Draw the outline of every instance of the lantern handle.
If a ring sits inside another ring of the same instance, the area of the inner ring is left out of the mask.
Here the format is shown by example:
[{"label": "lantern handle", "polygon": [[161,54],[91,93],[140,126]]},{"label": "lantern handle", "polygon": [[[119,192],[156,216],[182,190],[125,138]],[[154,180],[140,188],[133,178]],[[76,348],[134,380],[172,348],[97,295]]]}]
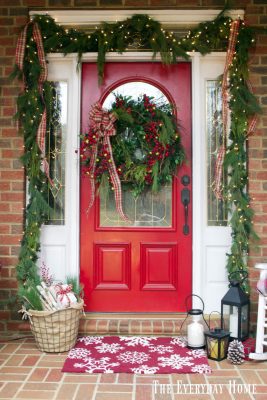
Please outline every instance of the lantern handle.
[{"label": "lantern handle", "polygon": [[232,272],[228,275],[229,282],[230,281],[231,283],[231,276],[233,276],[238,273],[243,275],[243,278],[239,281],[241,285],[248,277],[248,272],[246,271],[241,270],[237,270]]},{"label": "lantern handle", "polygon": [[210,329],[210,318],[212,313],[218,313],[222,318],[223,324],[223,328],[222,326],[223,330],[225,328],[225,324],[224,319],[219,311],[212,311],[211,313],[210,311],[209,318],[209,331]]},{"label": "lantern handle", "polygon": [[185,300],[186,310],[188,314],[189,309],[188,308],[188,299],[192,297],[196,297],[199,298],[202,303],[203,308],[202,311],[203,313],[204,311],[204,303],[201,297],[197,295],[193,294],[189,295],[188,295]]}]

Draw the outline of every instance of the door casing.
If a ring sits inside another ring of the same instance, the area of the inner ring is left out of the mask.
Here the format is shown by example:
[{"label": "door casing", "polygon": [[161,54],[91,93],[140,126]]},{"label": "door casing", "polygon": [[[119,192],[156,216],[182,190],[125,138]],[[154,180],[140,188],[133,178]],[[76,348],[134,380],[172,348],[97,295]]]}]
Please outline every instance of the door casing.
[{"label": "door casing", "polygon": [[[197,52],[191,54],[192,70],[192,163],[193,185],[192,189],[193,195],[193,243],[192,247],[193,257],[192,271],[193,275],[192,291],[202,297],[206,303],[205,312],[209,312],[215,309],[220,309],[220,300],[227,289],[227,275],[225,266],[226,254],[231,242],[230,227],[208,227],[206,222],[207,218],[206,169],[205,124],[205,82],[209,79],[216,79],[223,71],[226,53],[220,52],[214,52],[203,57]],[[42,227],[40,261],[44,261],[50,268],[55,278],[62,281],[69,275],[79,276],[79,155],[77,151],[79,147],[80,121],[80,98],[81,76],[80,71],[77,67],[77,55],[48,54],[49,66],[49,80],[64,80],[68,82],[68,120],[66,154],[66,221],[64,226],[46,225]],[[151,61],[153,53],[130,52],[123,54],[109,53],[106,61],[113,62]],[[97,58],[97,53],[88,53],[83,55],[83,61],[95,62]]]}]

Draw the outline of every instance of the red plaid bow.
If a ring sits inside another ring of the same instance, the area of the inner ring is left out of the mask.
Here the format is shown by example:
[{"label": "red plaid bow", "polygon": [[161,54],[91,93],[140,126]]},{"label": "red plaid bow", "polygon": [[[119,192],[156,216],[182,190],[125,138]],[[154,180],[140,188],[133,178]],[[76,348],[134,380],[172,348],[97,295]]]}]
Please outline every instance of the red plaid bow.
[{"label": "red plaid bow", "polygon": [[[25,53],[27,34],[29,26],[33,25],[32,35],[37,47],[37,51],[39,62],[41,67],[41,71],[38,82],[39,89],[39,93],[42,99],[44,105],[44,109],[42,114],[40,123],[37,132],[36,140],[42,156],[42,163],[43,169],[52,187],[53,183],[49,175],[49,164],[46,158],[45,149],[46,126],[47,124],[47,113],[43,97],[43,84],[47,79],[47,73],[48,75],[47,67],[43,45],[42,38],[37,22],[29,22],[24,28],[21,33],[18,39],[16,50],[16,64],[21,71],[24,72],[23,68]],[[26,79],[23,73],[24,86],[26,86]]]},{"label": "red plaid bow", "polygon": [[109,172],[112,184],[114,188],[116,208],[120,216],[124,221],[129,222],[129,220],[123,211],[122,206],[122,200],[121,183],[118,175],[113,157],[111,144],[110,141],[110,136],[114,136],[116,132],[114,125],[116,118],[114,114],[102,108],[102,105],[98,102],[92,106],[90,113],[90,126],[95,135],[97,139],[97,143],[93,145],[91,149],[89,170],[90,168],[91,199],[90,197],[89,209],[93,205],[95,198],[95,183],[94,176],[96,164],[97,155],[98,151],[98,143],[101,137],[102,138],[104,147],[106,146],[110,155]]},{"label": "red plaid bow", "polygon": [[57,284],[55,287],[55,288],[59,301],[62,302],[65,296],[67,296],[66,297],[68,301],[68,306],[70,306],[70,300],[68,294],[68,293],[72,292],[72,285],[66,285],[66,286],[64,289],[61,284]]}]

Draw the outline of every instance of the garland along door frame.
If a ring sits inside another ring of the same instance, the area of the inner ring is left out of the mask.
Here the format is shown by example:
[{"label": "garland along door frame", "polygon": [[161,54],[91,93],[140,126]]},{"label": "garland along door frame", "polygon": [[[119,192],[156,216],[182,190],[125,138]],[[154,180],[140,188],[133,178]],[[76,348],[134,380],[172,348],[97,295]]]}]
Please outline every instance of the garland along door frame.
[{"label": "garland along door frame", "polygon": [[111,94],[123,89],[126,97],[130,93],[137,97],[144,94],[149,95],[149,90],[158,94],[161,99],[165,95],[168,102],[173,105],[181,128],[179,132],[186,156],[186,161],[177,170],[177,174],[170,185],[163,187],[159,194],[153,195],[151,190],[135,198],[129,189],[122,192],[125,208],[134,222],[129,224],[119,221],[114,207],[110,207],[114,194],[107,201],[97,198],[91,209],[87,210],[90,197],[90,185],[88,177],[81,173],[80,250],[81,281],[84,285],[86,311],[107,312],[185,312],[184,300],[192,291],[192,239],[191,146],[191,62],[182,62],[167,67],[158,62],[134,63],[107,63],[105,67],[105,79],[102,85],[98,86],[97,67],[95,63],[82,63],[82,119],[81,124],[83,133],[88,130],[88,116],[92,105],[99,100],[103,106]]}]

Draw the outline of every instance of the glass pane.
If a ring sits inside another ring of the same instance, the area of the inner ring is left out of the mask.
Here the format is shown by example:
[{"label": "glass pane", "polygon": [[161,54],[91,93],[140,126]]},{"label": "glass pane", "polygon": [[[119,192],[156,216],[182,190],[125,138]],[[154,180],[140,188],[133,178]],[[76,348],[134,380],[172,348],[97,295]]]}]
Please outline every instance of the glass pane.
[{"label": "glass pane", "polygon": [[[127,223],[120,218],[116,210],[114,197],[114,193],[109,193],[107,197],[100,196],[100,227],[124,227],[128,226],[135,227],[157,227],[162,228],[167,227],[171,227],[172,223],[172,184],[164,186],[158,193],[152,193],[152,189],[146,189],[139,197],[134,197],[133,193],[129,190],[122,190],[123,209],[131,222]],[[169,104],[169,101],[162,91],[153,85],[139,81],[129,82],[119,86],[112,92],[108,95],[103,104],[103,108],[110,109],[112,104],[118,95],[127,96],[131,96],[134,100],[145,94],[150,97],[153,97],[156,104]]]},{"label": "glass pane", "polygon": [[172,210],[171,206],[172,190],[171,184],[162,188],[158,193],[154,194],[149,190],[143,193],[136,198],[133,195],[130,191],[123,191],[122,195],[123,203],[123,209],[132,223],[126,223],[125,221],[121,220],[116,210],[115,205],[114,194],[110,192],[107,198],[101,198],[100,203],[100,226],[103,227],[108,226],[119,227],[123,226],[142,227],[170,227],[172,219]]},{"label": "glass pane", "polygon": [[104,101],[103,107],[110,110],[112,103],[116,100],[116,96],[120,95],[123,96],[129,96],[136,100],[141,96],[145,94],[150,97],[153,97],[157,105],[162,104],[169,104],[169,101],[165,95],[161,90],[154,86],[145,82],[137,81],[129,82],[119,86],[112,92],[108,95]]},{"label": "glass pane", "polygon": [[[217,81],[206,81],[206,123],[207,147],[207,195],[208,203],[207,201],[208,213],[208,226],[227,226],[227,206],[225,201],[216,198],[214,194],[213,187],[215,176],[215,169],[217,154],[222,144],[223,131],[222,118],[222,98],[221,89]],[[226,174],[224,170],[223,177],[223,184],[226,178]]]},{"label": "glass pane", "polygon": [[50,213],[46,224],[53,225],[63,225],[65,222],[65,149],[66,141],[67,119],[67,83],[62,81],[52,83],[53,101],[53,116],[50,122],[49,131],[49,136],[47,142],[47,151],[50,168],[50,176],[54,182],[54,186],[51,191],[48,191],[49,204],[52,209]]},{"label": "glass pane", "polygon": [[242,306],[241,313],[241,337],[247,336],[248,334],[248,305],[244,305],[246,306]]}]

